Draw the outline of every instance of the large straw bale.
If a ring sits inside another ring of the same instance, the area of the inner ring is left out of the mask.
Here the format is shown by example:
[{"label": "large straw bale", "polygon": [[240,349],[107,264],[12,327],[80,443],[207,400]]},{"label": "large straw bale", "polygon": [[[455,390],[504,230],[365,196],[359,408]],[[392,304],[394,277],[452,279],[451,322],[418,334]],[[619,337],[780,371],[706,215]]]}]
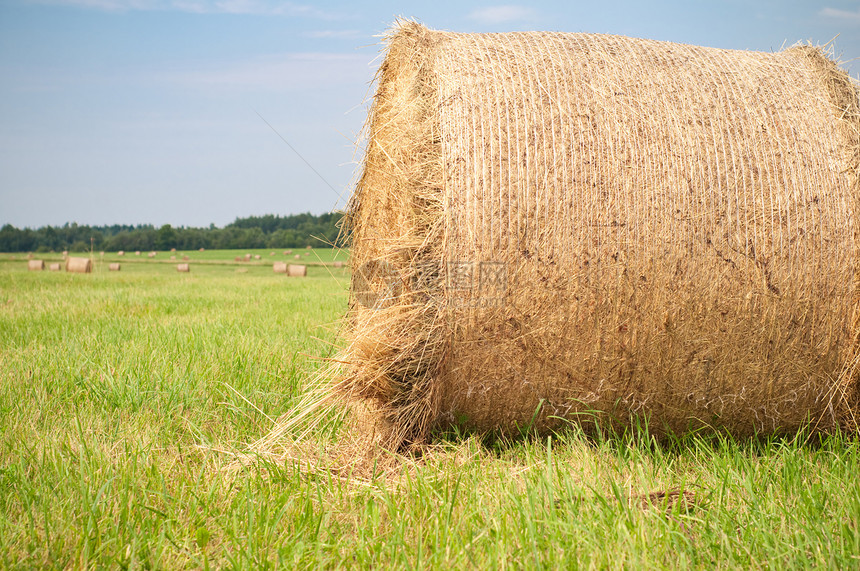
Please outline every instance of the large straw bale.
[{"label": "large straw bale", "polygon": [[353,273],[348,346],[339,360],[348,364],[338,389],[345,397],[370,403],[393,426],[392,445],[424,439],[432,428],[461,424],[479,430],[552,429],[571,419],[623,427],[637,416],[658,433],[709,427],[738,434],[793,431],[811,419],[815,429],[857,428],[860,210],[860,119],[856,86],[818,47],[793,47],[777,53],[732,51],[607,35],[550,33],[464,34],[432,31],[414,23],[402,23],[389,36],[370,115],[364,167],[348,211]]},{"label": "large straw bale", "polygon": [[60,271],[61,269],[61,264],[57,262],[53,262],[55,263],[50,263],[48,266],[50,271]]},{"label": "large straw bale", "polygon": [[305,277],[307,274],[307,265],[289,264],[287,267],[287,272],[288,276],[293,277]]},{"label": "large straw bale", "polygon": [[120,271],[121,267],[120,263],[114,262],[109,264],[109,271]]},{"label": "large straw bale", "polygon": [[274,273],[281,273],[286,274],[287,272],[287,264],[284,262],[275,262],[273,266],[273,269]]},{"label": "large straw bale", "polygon": [[187,263],[181,263],[177,265],[177,271],[185,273],[190,272],[190,265]]},{"label": "large straw bale", "polygon": [[45,264],[43,260],[30,259],[28,262],[28,271],[41,271],[45,269]]},{"label": "large straw bale", "polygon": [[92,269],[92,262],[90,258],[76,257],[69,257],[66,261],[66,265],[65,267],[67,272],[80,273],[91,273]]}]

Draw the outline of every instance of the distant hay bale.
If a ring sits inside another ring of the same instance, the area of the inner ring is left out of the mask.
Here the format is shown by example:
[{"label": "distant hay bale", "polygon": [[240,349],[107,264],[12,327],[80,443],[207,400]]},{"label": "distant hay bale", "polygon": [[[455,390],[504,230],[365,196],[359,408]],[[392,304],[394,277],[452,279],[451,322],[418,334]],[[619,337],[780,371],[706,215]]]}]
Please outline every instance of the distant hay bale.
[{"label": "distant hay bale", "polygon": [[275,254],[275,252],[270,252],[270,256],[274,256]]},{"label": "distant hay bale", "polygon": [[61,264],[57,262],[53,262],[55,263],[50,263],[48,267],[50,271],[60,271],[61,269]]},{"label": "distant hay bale", "polygon": [[311,253],[309,252],[307,252],[303,255],[308,256],[310,256]]},{"label": "distant hay bale", "polygon": [[45,264],[43,260],[30,259],[28,262],[28,271],[41,271],[45,269]]},{"label": "distant hay bale", "polygon": [[293,254],[293,250],[286,250],[284,253],[284,255],[291,255]]},{"label": "distant hay bale", "polygon": [[307,247],[306,245],[306,249],[310,250],[311,248],[312,250],[312,246],[308,245]]},{"label": "distant hay bale", "polygon": [[190,272],[190,265],[187,263],[181,263],[177,265],[177,271],[180,272]]},{"label": "distant hay bale", "polygon": [[176,256],[174,255],[172,255],[168,258],[171,260],[176,260]]},{"label": "distant hay bale", "polygon": [[254,259],[259,260],[261,259],[261,255],[257,254],[255,256],[254,254]]},{"label": "distant hay bale", "polygon": [[135,256],[140,256],[141,254],[141,252],[139,251],[135,251]]},{"label": "distant hay bale", "polygon": [[115,263],[109,263],[109,271],[120,271],[121,269],[120,263],[113,262]]},{"label": "distant hay bale", "polygon": [[294,254],[294,259],[298,260],[301,259],[301,255],[297,254],[295,256]]},{"label": "distant hay bale", "polygon": [[65,268],[67,272],[78,273],[92,273],[92,262],[90,258],[76,257],[69,257],[66,261]]},{"label": "distant hay bale", "polygon": [[126,253],[122,250],[118,251],[117,255],[120,256],[124,256],[125,254]]},{"label": "distant hay bale", "polygon": [[286,274],[287,272],[287,264],[284,262],[275,262],[273,266],[273,269],[274,273],[282,273]]},{"label": "distant hay bale", "polygon": [[707,428],[739,434],[792,432],[811,419],[813,430],[857,429],[860,326],[860,113],[856,86],[820,49],[804,46],[773,53],[724,50],[606,35],[551,33],[463,34],[433,31],[405,22],[389,35],[371,112],[363,170],[347,214],[353,270],[347,347],[338,360],[347,364],[339,389],[344,398],[370,403],[393,427],[392,445],[425,440],[432,429],[455,425],[514,434],[523,427],[549,431],[571,421],[624,427],[634,419],[645,420],[656,434]]},{"label": "distant hay bale", "polygon": [[176,248],[172,248],[171,247],[170,252],[176,252]]},{"label": "distant hay bale", "polygon": [[27,257],[28,260],[32,260],[34,258],[34,254],[33,253],[29,253],[28,252]]},{"label": "distant hay bale", "polygon": [[190,258],[188,255],[183,255],[182,258],[183,261],[187,261],[191,259]]},{"label": "distant hay bale", "polygon": [[287,275],[291,277],[305,277],[307,274],[307,266],[294,264],[289,264],[287,267]]},{"label": "distant hay bale", "polygon": [[153,251],[152,251],[148,253],[148,257],[150,258],[154,258],[157,254],[157,252]]},{"label": "distant hay bale", "polygon": [[102,258],[105,254],[105,252],[104,251],[100,251],[100,256],[102,256]]},{"label": "distant hay bale", "polygon": [[206,249],[202,247],[197,251],[202,252],[206,251],[204,250]]},{"label": "distant hay bale", "polygon": [[245,261],[250,261],[252,257],[252,254],[248,253],[246,253],[244,257]]},{"label": "distant hay bale", "polygon": [[333,267],[336,268],[341,268],[344,266],[344,262],[340,261],[337,261],[333,262]]},{"label": "distant hay bale", "polygon": [[234,261],[239,262],[241,262],[245,260],[245,258],[241,256],[236,256],[234,259]]},{"label": "distant hay bale", "polygon": [[62,255],[64,256],[68,256],[69,253],[68,250],[64,250],[63,252],[62,250]]}]

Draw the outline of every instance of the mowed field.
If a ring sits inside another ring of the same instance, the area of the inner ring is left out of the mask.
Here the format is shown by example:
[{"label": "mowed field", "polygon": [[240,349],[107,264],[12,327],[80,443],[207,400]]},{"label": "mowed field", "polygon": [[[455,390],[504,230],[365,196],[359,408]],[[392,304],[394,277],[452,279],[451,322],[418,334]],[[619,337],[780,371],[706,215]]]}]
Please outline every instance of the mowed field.
[{"label": "mowed field", "polygon": [[[297,262],[279,250],[189,252],[191,273],[179,273],[165,251],[153,258],[97,253],[94,273],[28,272],[25,255],[0,254],[0,568],[214,569],[317,568],[817,568],[860,569],[860,446],[856,436],[743,440],[694,434],[656,445],[645,432],[588,438],[576,430],[513,441],[493,441],[476,435],[442,434],[424,456],[406,462],[399,481],[346,479],[262,460],[241,470],[229,469],[233,454],[268,432],[276,418],[295,406],[312,376],[335,351],[347,302],[348,270],[331,266],[336,252],[295,250],[311,265],[306,279],[273,274],[273,261]],[[244,253],[261,254],[261,260],[233,262]],[[121,272],[107,272],[108,262],[121,261]],[[40,259],[59,261],[57,253]]]}]

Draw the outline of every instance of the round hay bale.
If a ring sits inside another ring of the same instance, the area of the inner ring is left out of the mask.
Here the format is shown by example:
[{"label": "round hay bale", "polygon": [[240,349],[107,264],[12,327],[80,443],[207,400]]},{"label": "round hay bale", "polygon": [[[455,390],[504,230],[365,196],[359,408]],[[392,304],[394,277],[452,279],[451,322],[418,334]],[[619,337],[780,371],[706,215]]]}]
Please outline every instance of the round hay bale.
[{"label": "round hay bale", "polygon": [[45,264],[43,260],[30,259],[28,262],[28,271],[41,271],[45,269]]},{"label": "round hay bale", "polygon": [[183,261],[187,261],[191,259],[190,258],[188,255],[183,255],[182,258]]},{"label": "round hay bale", "polygon": [[261,259],[261,255],[257,254],[255,256],[254,254],[254,259],[259,260]]},{"label": "round hay bale", "polygon": [[234,259],[234,261],[239,262],[241,262],[245,260],[245,258],[241,256],[236,256]]},{"label": "round hay bale", "polygon": [[294,264],[289,264],[287,267],[287,275],[291,277],[305,277],[307,274],[307,266]]},{"label": "round hay bale", "polygon": [[475,429],[514,433],[525,427],[548,431],[571,421],[622,427],[643,419],[656,434],[708,427],[740,435],[792,432],[811,420],[814,430],[857,429],[860,241],[860,116],[857,89],[819,48],[795,47],[776,53],[732,51],[607,35],[550,33],[464,34],[432,31],[410,22],[392,31],[377,79],[363,169],[347,213],[353,270],[347,347],[339,360],[348,364],[342,389],[347,398],[370,400],[395,427],[394,444],[425,439],[432,429],[461,424]]},{"label": "round hay bale", "polygon": [[307,252],[303,255],[308,256],[310,256],[311,253],[309,252]]},{"label": "round hay bale", "polygon": [[109,263],[109,271],[120,271],[121,267],[120,263],[113,262],[115,263]]},{"label": "round hay bale", "polygon": [[190,265],[187,263],[181,263],[177,265],[177,271],[180,272],[190,272]]},{"label": "round hay bale", "polygon": [[57,262],[53,262],[55,263],[50,263],[48,267],[50,271],[60,271],[61,269],[61,264]]},{"label": "round hay bale", "polygon": [[176,256],[174,255],[172,255],[168,258],[171,260],[176,260]]},{"label": "round hay bale", "polygon": [[29,260],[35,259],[34,258],[34,254],[32,253],[28,253],[26,258]]},{"label": "round hay bale", "polygon": [[148,253],[148,257],[150,258],[154,258],[157,254],[156,252],[152,251]]},{"label": "round hay bale", "polygon": [[286,250],[284,253],[284,255],[291,255],[293,254],[293,250]]},{"label": "round hay bale", "polygon": [[284,262],[275,262],[273,266],[273,269],[274,273],[281,273],[286,274],[287,272],[287,264]]},{"label": "round hay bale", "polygon": [[176,252],[176,248],[172,248],[171,247],[170,252]]},{"label": "round hay bale", "polygon": [[270,256],[274,256],[275,254],[275,252],[270,252]]},{"label": "round hay bale", "polygon": [[244,256],[245,261],[250,261],[252,257],[252,254],[248,253],[247,252]]},{"label": "round hay bale", "polygon": [[141,252],[139,251],[135,251],[135,256],[140,256],[141,254]]},{"label": "round hay bale", "polygon": [[202,252],[206,251],[204,250],[206,249],[202,247],[197,251]]},{"label": "round hay bale", "polygon": [[65,268],[67,272],[78,273],[92,273],[92,262],[90,258],[76,257],[69,257],[66,261]]},{"label": "round hay bale", "polygon": [[295,256],[294,254],[294,259],[298,260],[301,259],[301,255],[297,254]]},{"label": "round hay bale", "polygon": [[64,250],[63,252],[62,250],[62,255],[64,256],[68,256],[69,253],[68,250]]},{"label": "round hay bale", "polygon": [[117,255],[120,256],[124,256],[125,254],[126,253],[122,250],[121,250],[117,252]]}]

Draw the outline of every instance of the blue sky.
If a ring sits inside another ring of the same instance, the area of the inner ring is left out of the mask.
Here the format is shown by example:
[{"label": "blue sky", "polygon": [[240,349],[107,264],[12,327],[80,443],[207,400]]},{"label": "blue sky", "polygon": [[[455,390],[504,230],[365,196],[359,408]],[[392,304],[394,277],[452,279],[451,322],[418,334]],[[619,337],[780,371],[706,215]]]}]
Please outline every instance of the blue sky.
[{"label": "blue sky", "polygon": [[[463,32],[534,30],[611,33],[724,48],[774,51],[802,40],[823,44],[835,39],[836,55],[845,60],[860,57],[860,0],[675,0],[531,1],[527,3],[457,2],[285,2],[278,0],[0,0],[0,224],[35,227],[76,222],[82,224],[172,224],[176,226],[223,226],[238,216],[326,211],[344,207],[360,157],[353,144],[365,120],[370,83],[379,60],[379,36],[398,16],[416,19],[431,27]],[[267,122],[323,176],[325,182],[268,127]],[[855,78],[860,62],[848,62]]]}]

